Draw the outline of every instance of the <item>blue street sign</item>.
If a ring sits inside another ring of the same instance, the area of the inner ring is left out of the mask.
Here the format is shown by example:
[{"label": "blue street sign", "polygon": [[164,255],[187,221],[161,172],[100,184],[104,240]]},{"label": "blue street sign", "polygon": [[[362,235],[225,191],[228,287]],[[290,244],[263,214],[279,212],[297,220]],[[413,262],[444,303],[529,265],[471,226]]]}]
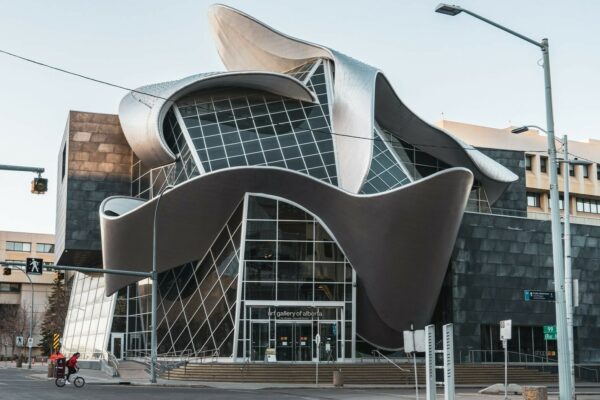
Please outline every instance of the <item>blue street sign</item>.
[{"label": "blue street sign", "polygon": [[555,292],[553,291],[526,290],[525,290],[524,291],[524,300],[527,301],[555,301]]}]

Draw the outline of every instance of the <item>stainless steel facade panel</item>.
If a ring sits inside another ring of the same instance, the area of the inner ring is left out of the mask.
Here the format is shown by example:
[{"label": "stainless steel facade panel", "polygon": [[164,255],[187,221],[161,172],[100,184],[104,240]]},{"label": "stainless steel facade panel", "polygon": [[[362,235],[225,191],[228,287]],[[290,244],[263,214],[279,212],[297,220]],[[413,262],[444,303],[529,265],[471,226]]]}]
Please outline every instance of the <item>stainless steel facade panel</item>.
[{"label": "stainless steel facade panel", "polygon": [[485,186],[490,203],[494,202],[504,191],[509,184],[518,180],[517,176],[508,169],[471,146],[456,138],[445,131],[430,125],[416,116],[401,100],[383,74],[377,76],[375,95],[375,118],[381,126],[391,131],[398,137],[418,147],[450,165],[463,166],[470,169],[476,177]]},{"label": "stainless steel facade panel", "polygon": [[[373,315],[359,315],[358,334],[373,343],[390,348],[401,346],[401,335],[389,335],[390,329],[400,332],[412,322],[419,326],[428,323],[436,303],[473,179],[472,173],[462,168],[448,169],[412,184],[377,195],[355,195],[297,172],[271,167],[240,167],[209,173],[186,182],[163,195],[158,213],[158,271],[165,271],[190,261],[202,259],[225,222],[247,193],[262,193],[281,197],[297,203],[318,217],[330,230],[355,269],[359,280],[357,307]],[[151,271],[152,225],[156,198],[119,216],[115,216],[114,210],[122,208],[122,197],[106,199],[101,208],[101,227],[105,268]],[[124,277],[107,276],[107,295],[136,280]],[[118,208],[110,204],[115,201],[121,203]],[[114,211],[107,215],[104,210]]]},{"label": "stainless steel facade panel", "polygon": [[331,60],[335,66],[332,121],[332,129],[341,135],[335,137],[340,187],[354,193],[359,191],[368,173],[372,154],[372,143],[368,139],[372,139],[375,119],[392,132],[408,138],[409,143],[428,144],[422,149],[455,167],[462,166],[471,169],[484,185],[492,202],[498,197],[510,183],[516,181],[517,177],[504,167],[444,131],[426,123],[404,105],[389,84],[383,73],[376,68],[329,48],[288,36],[242,12],[223,5],[214,5],[210,10],[209,17],[219,53],[226,67],[231,70],[257,69],[281,72],[291,69],[317,57]]}]

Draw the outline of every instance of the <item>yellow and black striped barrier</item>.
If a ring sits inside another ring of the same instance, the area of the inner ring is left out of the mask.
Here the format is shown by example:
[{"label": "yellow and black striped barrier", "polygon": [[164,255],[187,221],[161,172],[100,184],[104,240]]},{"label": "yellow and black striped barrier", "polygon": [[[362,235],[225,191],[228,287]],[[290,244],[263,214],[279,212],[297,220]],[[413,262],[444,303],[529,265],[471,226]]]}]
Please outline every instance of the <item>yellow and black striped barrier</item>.
[{"label": "yellow and black striped barrier", "polygon": [[58,351],[60,347],[60,335],[56,333],[53,336],[53,349],[56,351]]}]

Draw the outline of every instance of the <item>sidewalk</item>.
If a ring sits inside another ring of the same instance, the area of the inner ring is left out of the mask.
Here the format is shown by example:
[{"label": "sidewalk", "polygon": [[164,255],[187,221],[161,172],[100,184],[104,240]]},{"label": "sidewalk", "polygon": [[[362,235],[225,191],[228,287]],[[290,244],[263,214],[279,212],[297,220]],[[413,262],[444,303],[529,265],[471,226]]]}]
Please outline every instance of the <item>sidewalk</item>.
[{"label": "sidewalk", "polygon": [[[219,389],[244,390],[279,389],[314,389],[317,387],[313,384],[302,384],[235,382],[189,381],[168,380],[158,378],[155,386],[178,387],[190,388],[199,387],[207,387]],[[124,379],[119,377],[111,377],[99,370],[87,369],[81,369],[79,374],[85,378],[86,384],[95,385],[124,385],[147,386],[154,385],[149,382],[149,378]],[[401,388],[406,389],[415,387],[411,385],[345,385],[344,387],[350,389],[386,389]],[[589,393],[598,395],[600,399],[600,383],[592,383],[586,382],[577,384],[578,393],[585,394]],[[47,368],[45,364],[43,367],[37,367],[33,369],[37,372],[31,375],[32,378],[42,380],[49,380],[53,378],[47,378]],[[558,392],[558,384],[537,384],[540,386],[547,386],[550,393]],[[480,389],[484,387],[475,385],[456,385],[456,389]],[[335,388],[331,383],[320,383],[318,388]],[[492,396],[489,398],[497,398],[497,396]],[[533,382],[531,385],[537,385]]]}]

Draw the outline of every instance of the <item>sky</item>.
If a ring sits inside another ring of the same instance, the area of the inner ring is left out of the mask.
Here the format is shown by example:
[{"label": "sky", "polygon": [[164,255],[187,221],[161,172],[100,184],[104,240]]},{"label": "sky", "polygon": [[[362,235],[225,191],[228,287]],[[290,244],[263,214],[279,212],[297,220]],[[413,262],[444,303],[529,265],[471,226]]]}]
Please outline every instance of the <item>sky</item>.
[{"label": "sky", "polygon": [[[542,55],[537,47],[464,14],[452,17],[433,12],[439,1],[419,0],[378,0],[364,1],[342,0],[237,0],[224,3],[239,9],[287,34],[335,49],[382,70],[404,102],[429,124],[444,119],[499,128],[527,124],[545,125],[543,71],[539,64]],[[0,49],[130,88],[180,78],[200,72],[224,70],[213,43],[206,16],[212,1],[196,0],[102,0],[57,1],[0,0]],[[127,92],[70,76],[0,54],[0,163],[43,167],[51,189],[44,195],[32,195],[29,190],[34,174],[0,171],[0,230],[54,233],[58,153],[69,110],[117,114],[119,101]],[[556,132],[575,140],[600,139],[596,113],[600,108],[600,47],[597,41],[600,36],[600,0],[559,0],[457,0],[459,5],[500,23],[536,40],[549,38]]]}]

